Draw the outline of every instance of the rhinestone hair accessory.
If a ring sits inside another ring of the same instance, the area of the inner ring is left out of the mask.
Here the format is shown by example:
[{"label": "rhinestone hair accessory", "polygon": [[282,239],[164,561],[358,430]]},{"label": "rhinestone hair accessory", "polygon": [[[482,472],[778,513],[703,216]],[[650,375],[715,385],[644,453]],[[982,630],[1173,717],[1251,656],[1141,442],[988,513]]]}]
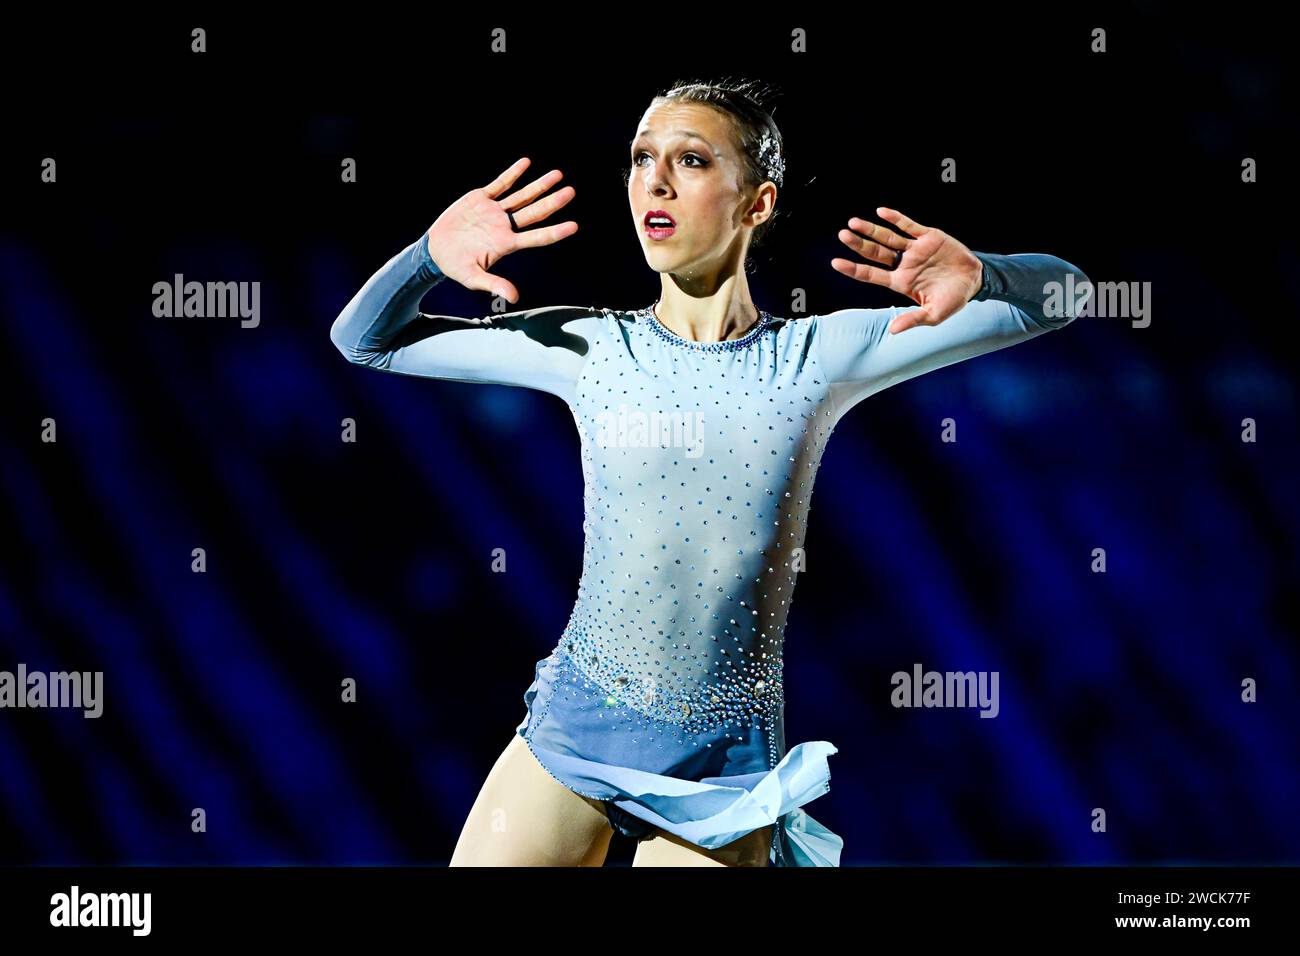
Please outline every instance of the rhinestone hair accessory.
[{"label": "rhinestone hair accessory", "polygon": [[759,164],[768,174],[770,179],[779,186],[783,185],[785,162],[776,139],[768,129],[764,134],[759,146],[758,155]]}]

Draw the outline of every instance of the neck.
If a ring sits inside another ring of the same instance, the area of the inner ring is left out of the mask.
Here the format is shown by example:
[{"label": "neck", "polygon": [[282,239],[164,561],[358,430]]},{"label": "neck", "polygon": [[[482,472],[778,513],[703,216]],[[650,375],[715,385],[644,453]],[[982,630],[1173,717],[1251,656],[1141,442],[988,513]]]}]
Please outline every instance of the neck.
[{"label": "neck", "polygon": [[674,295],[663,295],[652,308],[660,324],[683,339],[699,343],[715,343],[742,338],[755,328],[761,317],[759,311],[745,292],[736,296],[720,294],[705,298],[687,297],[674,289]]}]

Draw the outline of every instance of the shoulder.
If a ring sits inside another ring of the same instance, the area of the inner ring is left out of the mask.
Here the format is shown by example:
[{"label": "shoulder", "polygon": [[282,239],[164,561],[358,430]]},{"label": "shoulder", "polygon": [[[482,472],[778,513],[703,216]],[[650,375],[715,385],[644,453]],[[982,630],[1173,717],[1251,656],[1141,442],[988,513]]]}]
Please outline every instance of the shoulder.
[{"label": "shoulder", "polygon": [[612,321],[610,310],[594,306],[559,305],[537,307],[468,318],[420,313],[421,318],[451,323],[456,326],[473,326],[492,329],[512,330],[548,344],[564,344],[568,338],[575,335],[588,339],[593,339],[601,329]]},{"label": "shoulder", "polygon": [[787,317],[769,316],[767,328],[781,339],[787,338],[811,345],[827,339],[832,345],[838,345],[851,338],[873,337],[876,331],[889,320],[888,310],[866,309],[846,309],[827,313],[817,313]]},{"label": "shoulder", "polygon": [[547,326],[559,327],[572,323],[585,321],[590,322],[603,319],[609,314],[609,310],[591,306],[558,305],[532,308],[492,314],[471,320],[479,324]]},{"label": "shoulder", "polygon": [[888,327],[893,318],[910,307],[885,307],[881,308],[850,308],[812,315],[807,319],[809,331],[807,347],[832,383],[854,377],[862,363],[870,360],[885,339]]}]

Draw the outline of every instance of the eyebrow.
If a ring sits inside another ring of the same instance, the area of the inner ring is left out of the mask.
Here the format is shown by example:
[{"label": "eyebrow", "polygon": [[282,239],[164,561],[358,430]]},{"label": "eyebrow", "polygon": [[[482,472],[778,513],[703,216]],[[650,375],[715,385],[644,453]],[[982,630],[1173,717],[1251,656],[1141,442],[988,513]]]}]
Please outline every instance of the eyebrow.
[{"label": "eyebrow", "polygon": [[[698,139],[706,143],[711,147],[714,145],[706,138],[694,130],[680,129],[672,132],[681,135]],[[635,143],[638,139],[652,137],[653,135],[652,131],[648,129],[643,129],[637,135],[632,142]]]}]

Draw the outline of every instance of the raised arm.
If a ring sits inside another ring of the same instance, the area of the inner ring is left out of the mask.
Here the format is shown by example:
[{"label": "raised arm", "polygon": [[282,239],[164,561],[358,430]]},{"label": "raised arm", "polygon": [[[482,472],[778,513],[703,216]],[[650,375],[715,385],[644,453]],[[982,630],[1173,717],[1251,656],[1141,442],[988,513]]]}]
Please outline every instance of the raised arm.
[{"label": "raised arm", "polygon": [[1064,327],[1076,318],[1093,292],[1091,282],[1080,269],[1054,255],[1039,253],[1007,255],[973,252],[943,231],[919,224],[896,211],[882,207],[876,211],[906,233],[901,235],[861,219],[850,219],[850,226],[871,238],[843,229],[840,240],[869,260],[893,267],[888,269],[842,259],[832,260],[833,268],[858,280],[883,285],[912,299],[915,305],[868,309],[850,309],[812,317],[813,350],[829,381],[835,420],[866,397],[909,378]]},{"label": "raised arm", "polygon": [[372,275],[334,321],[330,334],[333,343],[350,362],[392,373],[460,381],[529,387],[547,391],[571,402],[577,378],[606,313],[594,307],[555,306],[474,318],[424,314],[417,309],[426,292],[445,278],[430,254],[425,233]]},{"label": "raised arm", "polygon": [[[984,268],[980,291],[953,315],[936,325],[919,325],[894,334],[888,328],[897,317],[915,311],[915,306],[843,310],[813,317],[814,349],[830,384],[837,418],[864,398],[907,379],[1059,329],[1072,322],[1083,302],[1064,295],[1072,286],[1085,300],[1092,287],[1083,271],[1056,256],[1036,253],[1007,255],[974,252]],[[1060,283],[1053,299],[1050,283]]]},{"label": "raised arm", "polygon": [[425,293],[446,276],[469,289],[489,291],[514,303],[519,295],[511,282],[488,271],[502,257],[518,250],[552,244],[578,231],[574,221],[523,231],[568,203],[575,196],[572,186],[543,196],[563,175],[556,169],[527,185],[502,196],[531,162],[524,156],[485,186],[471,190],[446,209],[423,235],[374,273],[338,316],[331,329],[331,341],[350,362],[393,373],[463,381],[531,387],[557,394],[571,404],[576,382],[588,354],[608,315],[602,309],[567,306],[540,308],[473,319],[420,313],[418,307]]}]

